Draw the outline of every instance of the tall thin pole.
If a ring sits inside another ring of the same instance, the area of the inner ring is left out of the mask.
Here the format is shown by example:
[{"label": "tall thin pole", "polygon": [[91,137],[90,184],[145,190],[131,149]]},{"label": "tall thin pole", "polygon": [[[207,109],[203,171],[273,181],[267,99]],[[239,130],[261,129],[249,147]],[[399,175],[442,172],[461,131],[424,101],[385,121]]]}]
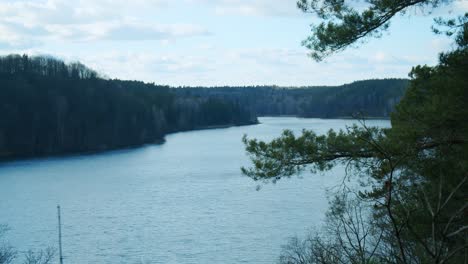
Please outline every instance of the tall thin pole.
[{"label": "tall thin pole", "polygon": [[61,218],[60,205],[58,205],[57,208],[58,217],[58,221],[59,239],[59,263],[62,264],[63,264],[62,246],[62,242],[61,225]]}]

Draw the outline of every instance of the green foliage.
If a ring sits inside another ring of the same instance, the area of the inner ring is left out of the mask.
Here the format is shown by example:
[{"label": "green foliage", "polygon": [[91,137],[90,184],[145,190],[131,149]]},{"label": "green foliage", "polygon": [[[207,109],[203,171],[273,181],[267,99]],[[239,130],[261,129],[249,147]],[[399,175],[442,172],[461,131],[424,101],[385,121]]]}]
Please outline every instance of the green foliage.
[{"label": "green foliage", "polygon": [[[436,27],[433,26],[432,29],[435,34],[444,34],[449,37],[455,34],[456,38],[455,37],[456,42],[459,46],[463,46],[468,45],[468,13],[465,13],[465,15],[450,19],[444,19],[440,17],[435,19]],[[446,29],[441,29],[441,27],[444,28]]]},{"label": "green foliage", "polygon": [[251,156],[254,167],[249,169],[242,168],[243,173],[249,176],[255,180],[267,180],[272,179],[275,181],[284,176],[291,176],[301,171],[306,167],[310,168],[313,172],[329,170],[338,163],[351,163],[359,167],[365,158],[370,159],[383,156],[375,146],[376,141],[383,142],[385,130],[375,128],[359,127],[355,125],[346,131],[340,130],[338,132],[331,130],[325,135],[318,135],[312,131],[307,130],[303,130],[302,135],[297,137],[289,130],[284,131],[282,136],[268,143],[254,139],[249,141],[247,137],[243,137],[243,141],[246,146],[246,150]]},{"label": "green foliage", "polygon": [[[288,130],[279,138],[269,142],[243,139],[254,166],[242,172],[256,180],[277,180],[284,176],[288,177],[307,168],[311,168],[313,172],[326,170],[340,163],[352,168],[359,180],[368,183],[366,187],[352,190],[371,213],[382,235],[377,249],[381,254],[377,263],[465,263],[468,252],[468,222],[466,216],[468,209],[467,197],[468,189],[468,100],[468,47],[466,40],[467,23],[454,35],[458,46],[455,50],[440,55],[439,63],[436,67],[422,66],[414,67],[410,75],[412,79],[404,97],[397,106],[391,118],[392,127],[388,129],[370,128],[364,125],[351,127],[346,131],[331,131],[321,136],[309,131],[303,131],[302,136],[295,136]],[[331,250],[337,246],[332,243],[324,243],[324,237],[309,243],[316,253],[318,249]],[[283,262],[288,263],[368,263],[362,260],[357,262],[350,253],[343,262],[337,261]],[[343,219],[342,211],[332,211],[328,218]],[[331,239],[346,239],[343,232],[333,232]],[[338,246],[343,249],[352,243],[348,238],[347,242]],[[334,201],[332,208],[340,208],[340,203]],[[354,217],[353,221],[362,221]]]},{"label": "green foliage", "polygon": [[311,57],[316,60],[319,61],[334,53],[341,51],[348,47],[359,43],[370,37],[377,37],[381,36],[382,32],[388,29],[391,19],[399,13],[404,14],[410,7],[427,8],[434,8],[443,3],[451,2],[454,0],[376,0],[366,1],[366,7],[360,10],[354,6],[362,4],[362,1],[352,0],[298,0],[297,5],[303,12],[315,14],[324,21],[317,25],[312,25],[311,29],[312,33],[307,39],[303,41],[303,45],[311,50]]}]

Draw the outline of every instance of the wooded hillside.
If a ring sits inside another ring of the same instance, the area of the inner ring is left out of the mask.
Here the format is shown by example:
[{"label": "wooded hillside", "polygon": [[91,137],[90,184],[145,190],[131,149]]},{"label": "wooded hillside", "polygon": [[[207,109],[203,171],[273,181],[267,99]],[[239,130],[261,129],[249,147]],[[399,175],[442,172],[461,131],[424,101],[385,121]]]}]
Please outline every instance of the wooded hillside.
[{"label": "wooded hillside", "polygon": [[163,140],[164,135],[171,132],[221,125],[240,125],[256,123],[256,118],[238,105],[228,101],[205,97],[177,96],[172,93],[169,87],[134,81],[108,80],[100,78],[96,72],[78,63],[67,64],[55,58],[12,55],[0,58],[0,158],[10,158],[105,150],[126,147]]},{"label": "wooded hillside", "polygon": [[183,96],[214,97],[235,102],[247,108],[259,116],[268,116],[291,115],[306,117],[326,118],[349,117],[357,114],[358,115],[369,117],[379,117],[388,118],[396,105],[403,95],[408,84],[408,80],[404,79],[386,79],[382,80],[373,80],[357,81],[350,84],[339,86],[327,86],[305,87],[296,88],[292,87],[287,88],[283,87],[267,86],[237,87],[225,87],[207,88],[203,87],[187,88],[180,88],[176,90],[176,94]]},{"label": "wooded hillside", "polygon": [[0,57],[0,159],[107,150],[132,146],[161,141],[167,133],[217,126],[255,124],[258,116],[296,115],[306,117],[319,117],[328,118],[349,116],[359,113],[365,116],[378,117],[388,117],[405,90],[408,81],[399,79],[362,81],[335,87],[304,87],[300,88],[258,87],[174,88],[136,81],[111,80],[100,77],[98,73],[80,63],[69,63],[50,57],[32,57],[16,55]]}]

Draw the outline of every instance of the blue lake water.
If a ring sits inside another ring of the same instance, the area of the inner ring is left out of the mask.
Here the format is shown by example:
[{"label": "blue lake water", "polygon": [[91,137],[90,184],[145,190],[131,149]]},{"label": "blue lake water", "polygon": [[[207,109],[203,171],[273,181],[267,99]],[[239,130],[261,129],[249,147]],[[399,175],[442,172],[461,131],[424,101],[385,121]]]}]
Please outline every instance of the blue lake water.
[{"label": "blue lake water", "polygon": [[[261,190],[255,191],[258,183],[240,174],[240,167],[250,165],[240,138],[245,135],[267,140],[279,136],[283,129],[290,129],[299,133],[304,127],[323,134],[330,129],[340,129],[352,124],[353,120],[304,119],[289,117],[263,117],[258,125],[177,133],[168,135],[164,144],[98,154],[17,161],[0,164],[0,224],[7,224],[11,229],[4,238],[20,251],[43,248],[49,246],[57,247],[57,224],[56,207],[58,203],[62,207],[64,263],[228,263],[275,263],[281,247],[291,236],[305,234],[311,227],[320,225],[327,207],[326,190],[340,183],[344,175],[344,168],[338,168],[326,173],[316,175],[306,172],[299,177],[282,180],[275,184],[262,184]],[[368,125],[389,126],[389,121],[381,120],[366,121]]]}]

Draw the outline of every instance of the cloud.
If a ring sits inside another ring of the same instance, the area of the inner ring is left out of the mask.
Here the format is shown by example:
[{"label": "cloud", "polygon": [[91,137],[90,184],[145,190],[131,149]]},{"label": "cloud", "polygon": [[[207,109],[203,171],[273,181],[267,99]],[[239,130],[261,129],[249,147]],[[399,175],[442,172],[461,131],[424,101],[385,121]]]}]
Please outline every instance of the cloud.
[{"label": "cloud", "polygon": [[92,23],[98,21],[103,21],[119,19],[123,18],[123,14],[135,14],[136,16],[143,11],[150,9],[153,11],[157,10],[161,10],[167,6],[170,0],[134,0],[130,1],[120,0],[78,0],[74,1],[64,0],[3,0],[0,4],[0,16],[4,20],[31,25],[32,24],[69,24]]},{"label": "cloud", "polygon": [[235,59],[246,61],[259,65],[266,65],[270,66],[274,65],[282,67],[284,66],[288,67],[299,66],[303,60],[309,60],[307,57],[307,52],[303,50],[294,49],[278,48],[258,48],[256,49],[248,49],[233,51],[227,54],[230,58]]},{"label": "cloud", "polygon": [[182,85],[193,85],[203,83],[196,78],[209,78],[210,74],[216,70],[216,63],[210,56],[185,54],[144,52],[124,52],[120,50],[112,50],[97,54],[75,54],[72,56],[65,54],[59,56],[67,61],[74,61],[78,59],[82,62],[106,76],[112,78],[116,78],[134,80],[139,80],[161,84]]},{"label": "cloud", "polygon": [[131,1],[117,0],[79,0],[75,1],[61,0],[29,1],[17,1],[9,0],[0,3],[0,47],[32,47],[48,40],[57,41],[79,41],[116,40],[120,41],[129,40],[133,41],[146,40],[161,40],[166,39],[210,35],[207,30],[198,25],[186,23],[179,23],[165,24],[137,17],[146,12],[154,12],[166,8],[169,2],[168,0],[135,0]]},{"label": "cloud", "polygon": [[37,36],[45,33],[45,31],[39,28],[35,27],[27,27],[20,25],[9,23],[0,23],[0,49],[21,48],[28,48],[41,45],[42,42],[34,38],[29,38],[26,36]]},{"label": "cloud", "polygon": [[372,61],[380,63],[383,62],[388,61],[388,55],[383,52],[378,52],[374,54],[370,59]]},{"label": "cloud", "polygon": [[[302,13],[296,6],[297,0],[185,0],[186,2],[193,3],[202,3],[212,7],[217,15],[232,15],[255,16],[277,16],[300,17]],[[425,14],[429,11],[435,14],[445,14],[448,12],[462,13],[468,11],[468,1],[464,0],[456,0],[448,5],[443,4],[434,10],[430,7],[427,10],[416,7],[410,10],[416,14]],[[350,5],[360,11],[364,10],[370,5],[364,1],[351,2]]]},{"label": "cloud", "polygon": [[453,43],[452,39],[448,38],[446,38],[442,36],[443,37],[438,37],[431,40],[430,44],[430,48],[435,52],[439,53],[443,51],[449,50],[453,44]]},{"label": "cloud", "polygon": [[164,40],[181,37],[204,36],[211,34],[201,26],[189,24],[150,24],[138,22],[112,21],[109,22],[99,22],[92,24],[64,25],[49,25],[45,26],[50,35],[56,38],[64,40],[85,41],[108,40],[129,41],[152,40]]},{"label": "cloud", "polygon": [[135,24],[121,24],[110,28],[106,33],[101,37],[105,39],[120,40],[143,40],[166,39],[177,37],[198,36],[207,35],[211,34],[207,30],[197,25],[185,24],[156,25]]},{"label": "cloud", "polygon": [[468,12],[468,1],[464,0],[459,0],[455,1],[453,5],[456,10],[460,12]]},{"label": "cloud", "polygon": [[176,86],[188,86],[257,85],[274,84],[284,86],[335,85],[362,79],[399,77],[405,78],[413,65],[429,63],[423,58],[402,56],[393,54],[386,51],[380,51],[370,54],[353,51],[337,55],[325,62],[317,63],[307,57],[305,50],[300,49],[272,48],[238,49],[217,48],[201,54],[202,47],[190,51],[182,53],[152,52],[123,52],[118,50],[93,56],[80,56],[81,60],[86,64],[113,78],[134,79]]},{"label": "cloud", "polygon": [[[276,84],[285,86],[306,85],[339,84],[367,78],[406,77],[412,66],[419,64],[433,64],[440,49],[446,49],[447,43],[417,34],[409,49],[395,49],[396,39],[389,38],[371,43],[364,49],[351,49],[331,57],[320,64],[307,57],[307,50],[300,47],[299,42],[307,32],[307,21],[293,20],[289,17],[300,17],[301,12],[295,8],[295,0],[81,0],[0,0],[0,48],[2,53],[12,52],[34,54],[53,54],[68,61],[79,60],[111,78],[133,79],[172,85],[241,85]],[[291,25],[292,30],[285,32],[281,30],[255,31],[266,26],[277,26],[277,22]],[[242,16],[256,16],[255,22],[262,24],[250,27],[252,21]],[[213,24],[221,22],[234,23],[228,27]],[[234,16],[225,20],[218,16]],[[210,36],[216,33],[220,35],[215,38]],[[234,35],[230,32],[234,30],[239,30]]]},{"label": "cloud", "polygon": [[297,16],[302,13],[296,8],[296,0],[185,0],[193,3],[202,3],[212,7],[216,15],[232,15],[255,16]]}]

